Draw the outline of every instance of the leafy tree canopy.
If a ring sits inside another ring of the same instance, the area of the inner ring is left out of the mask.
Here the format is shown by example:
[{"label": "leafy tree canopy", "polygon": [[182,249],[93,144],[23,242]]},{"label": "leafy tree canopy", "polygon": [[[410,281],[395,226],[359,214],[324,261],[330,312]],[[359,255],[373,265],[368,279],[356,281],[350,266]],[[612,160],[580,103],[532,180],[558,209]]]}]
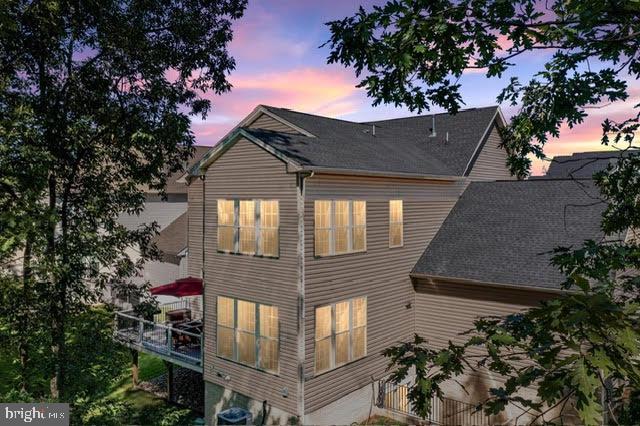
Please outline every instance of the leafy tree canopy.
[{"label": "leafy tree canopy", "polygon": [[542,158],[544,145],[550,136],[558,136],[561,124],[566,123],[570,128],[582,122],[588,113],[584,108],[600,103],[627,99],[628,78],[637,79],[640,74],[640,60],[637,55],[640,38],[640,6],[637,1],[562,1],[428,0],[394,0],[368,11],[361,7],[356,15],[327,23],[331,31],[329,62],[353,67],[374,104],[387,103],[402,105],[419,112],[436,105],[455,113],[463,103],[459,79],[465,71],[479,69],[491,78],[501,78],[508,69],[517,65],[517,57],[536,51],[550,51],[554,55],[531,80],[525,83],[514,76],[498,96],[498,101],[520,105],[520,111],[511,119],[506,146],[512,155],[509,164],[513,173],[524,177],[530,165],[529,153]]},{"label": "leafy tree canopy", "polygon": [[[232,21],[242,16],[247,0],[174,0],[161,2],[100,0],[79,2],[56,0],[38,1],[6,0],[0,9],[0,260],[6,285],[15,296],[10,302],[13,312],[3,318],[19,331],[18,342],[23,364],[29,363],[30,345],[34,329],[48,323],[51,366],[51,395],[56,398],[64,394],[66,359],[66,326],[71,316],[81,314],[89,304],[99,301],[106,288],[126,284],[140,269],[144,261],[158,255],[150,242],[156,226],[152,223],[134,230],[125,229],[117,220],[121,213],[137,214],[143,209],[146,189],[162,193],[168,174],[179,172],[191,154],[194,137],[189,128],[191,115],[205,116],[212,106],[204,94],[230,91],[227,76],[235,64],[227,51]],[[134,261],[128,254],[128,248],[141,252],[140,261]]]},{"label": "leafy tree canopy", "polygon": [[[329,61],[352,67],[375,105],[382,103],[402,105],[419,112],[438,105],[455,114],[463,104],[459,79],[466,70],[479,69],[489,78],[500,78],[531,52],[548,52],[543,67],[526,83],[513,76],[496,98],[517,110],[501,133],[511,172],[521,179],[529,174],[532,155],[544,159],[543,147],[551,138],[559,136],[562,124],[572,128],[583,122],[592,108],[629,99],[629,90],[640,78],[640,3],[636,1],[600,1],[392,0],[369,11],[361,7],[355,15],[327,23],[331,31]],[[602,196],[593,202],[605,204],[602,223],[605,238],[575,247],[556,247],[553,263],[566,275],[565,294],[526,311],[507,316],[480,318],[468,332],[467,343],[432,349],[422,338],[387,349],[393,382],[404,380],[414,368],[415,379],[408,396],[416,412],[426,418],[432,396],[442,396],[442,384],[474,369],[486,369],[504,375],[505,383],[495,387],[481,404],[487,414],[501,413],[509,405],[520,407],[531,421],[558,421],[553,411],[573,407],[585,425],[601,422],[624,423],[630,396],[640,387],[640,354],[639,291],[640,250],[636,233],[640,226],[640,159],[637,149],[638,105],[622,121],[604,120],[602,144],[616,146],[619,151],[612,151],[613,164],[594,176]],[[535,389],[535,399],[522,394],[525,389]]]}]

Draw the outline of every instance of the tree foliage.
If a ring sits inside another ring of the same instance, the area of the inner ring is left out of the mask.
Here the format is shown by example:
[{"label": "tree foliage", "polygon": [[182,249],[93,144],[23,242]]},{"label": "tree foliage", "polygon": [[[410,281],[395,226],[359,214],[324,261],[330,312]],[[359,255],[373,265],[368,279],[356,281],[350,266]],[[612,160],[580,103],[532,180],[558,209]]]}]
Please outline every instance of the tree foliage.
[{"label": "tree foliage", "polygon": [[[564,123],[571,128],[583,121],[587,114],[585,108],[601,102],[612,102],[628,98],[628,84],[622,75],[623,71],[636,80],[640,74],[640,61],[637,55],[640,38],[640,5],[635,1],[566,1],[425,0],[393,0],[368,11],[361,7],[356,15],[327,23],[331,32],[329,61],[353,67],[375,105],[382,103],[402,105],[419,112],[435,105],[456,113],[463,103],[459,79],[465,71],[479,69],[491,78],[501,78],[508,69],[516,65],[516,58],[534,51],[552,52],[553,56],[529,82],[524,83],[514,76],[498,97],[498,101],[519,104],[521,110],[511,119],[506,145],[511,155],[510,164],[513,174],[524,177],[530,164],[529,153],[543,158],[543,147],[550,136],[558,136],[560,125]],[[596,61],[607,65],[596,69]]]},{"label": "tree foliage", "polygon": [[[573,128],[583,122],[592,108],[629,99],[630,85],[636,85],[640,74],[640,3],[636,1],[598,1],[392,0],[369,11],[361,7],[355,15],[327,23],[331,31],[329,61],[352,67],[375,105],[382,103],[402,105],[419,112],[438,105],[455,114],[463,104],[460,79],[467,70],[478,69],[489,78],[501,78],[531,52],[544,52],[545,64],[525,83],[512,76],[496,99],[517,109],[507,126],[501,132],[510,170],[518,178],[528,176],[532,157],[544,158],[544,145],[560,134],[561,125]],[[636,394],[640,384],[640,326],[639,322],[640,250],[636,233],[640,226],[640,160],[636,138],[640,105],[635,105],[623,121],[604,120],[602,144],[615,146],[609,166],[593,177],[602,194],[592,202],[604,204],[602,223],[603,239],[585,242],[581,247],[556,247],[553,262],[567,278],[560,286],[568,292],[522,313],[477,319],[464,344],[438,349],[431,348],[420,338],[387,350],[394,381],[405,380],[410,364],[420,372],[408,396],[415,410],[424,417],[433,395],[441,396],[441,384],[462,371],[485,369],[504,375],[505,383],[490,390],[490,397],[481,403],[487,414],[501,413],[509,405],[520,407],[531,421],[552,421],[552,410],[573,407],[585,425],[601,422],[621,423],[629,413],[629,394]],[[535,399],[522,393],[525,389],[535,389]],[[440,369],[444,374],[424,374],[432,368]]]},{"label": "tree foliage", "polygon": [[[226,49],[232,36],[231,23],[242,15],[247,0],[97,1],[72,2],[59,0],[35,1],[7,0],[0,9],[0,259],[4,281],[11,290],[2,319],[19,333],[13,343],[20,346],[23,365],[30,364],[29,354],[43,350],[41,345],[30,349],[27,334],[50,329],[47,339],[52,397],[65,396],[69,354],[68,329],[70,320],[86,311],[89,305],[98,302],[107,288],[126,285],[139,272],[144,262],[158,255],[151,241],[157,226],[153,222],[129,231],[118,222],[119,214],[138,214],[144,207],[145,189],[163,192],[168,174],[179,172],[191,154],[194,137],[190,130],[191,115],[205,116],[211,106],[204,93],[224,93],[231,88],[226,76],[235,66]],[[138,261],[129,257],[127,249],[135,249],[142,255]]]}]

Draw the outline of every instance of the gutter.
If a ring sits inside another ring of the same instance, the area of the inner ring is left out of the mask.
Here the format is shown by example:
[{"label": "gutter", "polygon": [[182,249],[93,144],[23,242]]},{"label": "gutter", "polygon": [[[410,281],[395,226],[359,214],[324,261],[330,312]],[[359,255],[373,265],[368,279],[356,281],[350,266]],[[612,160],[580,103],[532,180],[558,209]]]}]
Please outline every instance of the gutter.
[{"label": "gutter", "polygon": [[442,276],[420,273],[413,272],[409,274],[411,278],[420,279],[426,279],[432,281],[454,282],[458,283],[476,285],[497,288],[502,288],[518,290],[542,292],[561,295],[560,294],[572,293],[573,291],[551,288],[539,287],[528,285],[519,285],[513,284],[495,283],[471,279],[452,277]]},{"label": "gutter", "polygon": [[319,166],[310,166],[306,165],[294,169],[291,173],[297,173],[303,171],[321,174],[346,175],[357,176],[387,177],[391,177],[408,179],[431,180],[436,180],[450,182],[466,181],[469,179],[464,176],[458,176],[436,175],[423,174],[399,172],[373,171],[358,169],[335,168]]}]

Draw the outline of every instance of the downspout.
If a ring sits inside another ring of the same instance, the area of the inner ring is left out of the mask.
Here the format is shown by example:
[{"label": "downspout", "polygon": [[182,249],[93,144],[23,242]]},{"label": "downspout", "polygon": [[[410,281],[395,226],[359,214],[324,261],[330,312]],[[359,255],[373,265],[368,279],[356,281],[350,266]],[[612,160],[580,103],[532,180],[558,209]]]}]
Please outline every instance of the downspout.
[{"label": "downspout", "polygon": [[298,230],[297,253],[298,268],[297,297],[298,301],[297,312],[297,330],[298,356],[297,363],[298,367],[297,408],[299,421],[300,425],[304,423],[305,408],[304,401],[305,365],[305,322],[306,318],[305,311],[305,228],[304,220],[305,200],[305,178],[313,176],[313,172],[309,173],[304,173],[300,172],[296,174],[296,192],[297,208]]},{"label": "downspout", "polygon": [[202,181],[202,220],[201,224],[202,228],[201,247],[201,269],[200,273],[202,281],[203,292],[202,297],[202,310],[203,330],[201,336],[201,362],[203,374],[203,380],[204,382],[205,370],[205,361],[204,359],[205,355],[204,346],[205,348],[206,314],[206,307],[205,286],[205,219],[206,207],[205,176],[203,173],[200,177]]}]

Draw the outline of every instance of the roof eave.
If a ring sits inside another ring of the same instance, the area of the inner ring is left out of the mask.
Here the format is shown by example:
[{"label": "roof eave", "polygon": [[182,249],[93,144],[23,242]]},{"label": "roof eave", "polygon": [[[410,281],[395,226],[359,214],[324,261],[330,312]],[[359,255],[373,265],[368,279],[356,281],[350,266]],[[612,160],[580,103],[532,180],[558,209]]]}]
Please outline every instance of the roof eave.
[{"label": "roof eave", "polygon": [[436,281],[452,281],[464,284],[480,285],[497,288],[501,288],[530,291],[543,292],[557,294],[563,294],[571,291],[566,290],[530,285],[521,285],[505,283],[497,283],[472,279],[446,276],[440,276],[432,274],[428,274],[417,272],[411,272],[409,277],[419,279],[426,279]]}]

